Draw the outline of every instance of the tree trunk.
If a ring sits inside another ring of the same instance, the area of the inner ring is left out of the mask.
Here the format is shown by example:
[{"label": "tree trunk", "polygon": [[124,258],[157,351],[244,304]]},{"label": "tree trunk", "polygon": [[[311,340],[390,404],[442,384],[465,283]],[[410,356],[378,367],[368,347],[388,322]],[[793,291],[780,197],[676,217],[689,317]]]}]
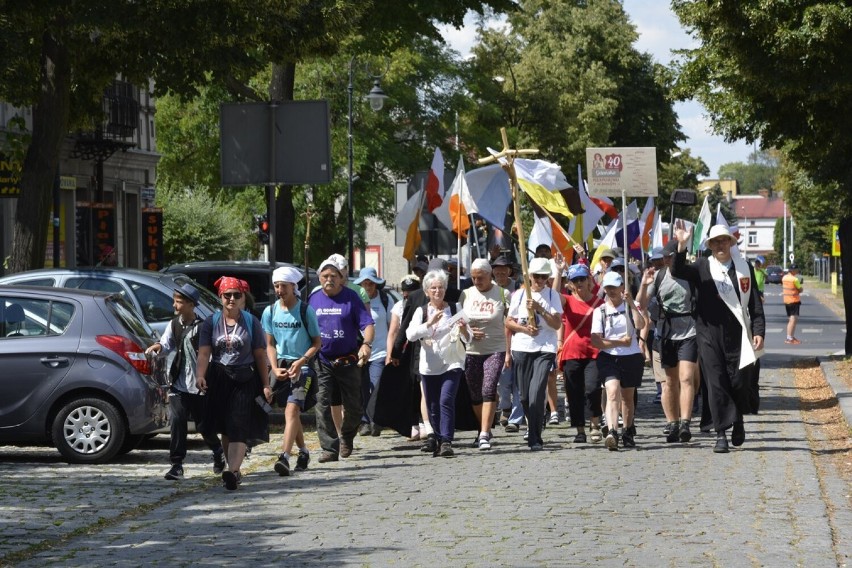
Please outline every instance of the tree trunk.
[{"label": "tree trunk", "polygon": [[43,40],[43,50],[41,62],[41,93],[38,101],[33,108],[33,123],[32,138],[24,160],[21,181],[21,194],[18,199],[13,230],[10,272],[18,272],[43,266],[46,252],[47,232],[53,186],[59,163],[61,148],[67,130],[70,108],[70,68],[66,46],[58,42],[49,32],[45,32]]},{"label": "tree trunk", "polygon": [[[275,251],[276,261],[293,262],[294,254],[294,240],[295,212],[292,200],[292,186],[288,185],[278,186],[278,192],[276,197]],[[269,92],[270,100],[292,101],[294,95],[295,61],[282,64],[273,64]]]},{"label": "tree trunk", "polygon": [[852,216],[841,220],[839,226],[839,238],[841,250],[841,268],[843,276],[842,290],[845,308],[846,323],[845,352],[846,356],[852,355],[852,336],[849,332],[852,327]]}]

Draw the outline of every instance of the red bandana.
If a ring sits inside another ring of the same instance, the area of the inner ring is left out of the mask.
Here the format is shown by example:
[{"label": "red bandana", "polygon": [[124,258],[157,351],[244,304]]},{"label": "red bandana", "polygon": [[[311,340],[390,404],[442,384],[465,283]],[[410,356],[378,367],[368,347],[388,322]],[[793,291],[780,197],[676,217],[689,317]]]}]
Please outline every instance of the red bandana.
[{"label": "red bandana", "polygon": [[214,287],[216,287],[218,295],[221,295],[224,291],[234,289],[244,293],[249,291],[249,286],[247,282],[230,276],[222,276],[214,282]]}]

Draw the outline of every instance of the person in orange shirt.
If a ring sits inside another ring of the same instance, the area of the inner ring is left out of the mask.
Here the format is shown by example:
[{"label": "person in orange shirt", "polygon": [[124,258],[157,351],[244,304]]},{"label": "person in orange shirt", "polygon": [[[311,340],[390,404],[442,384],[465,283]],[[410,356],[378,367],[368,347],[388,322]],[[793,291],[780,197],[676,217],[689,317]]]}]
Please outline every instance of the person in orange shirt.
[{"label": "person in orange shirt", "polygon": [[800,340],[796,338],[794,334],[799,315],[801,302],[800,297],[802,289],[802,285],[798,277],[798,267],[793,263],[789,268],[789,272],[783,277],[782,281],[783,299],[788,317],[786,344],[801,344]]}]

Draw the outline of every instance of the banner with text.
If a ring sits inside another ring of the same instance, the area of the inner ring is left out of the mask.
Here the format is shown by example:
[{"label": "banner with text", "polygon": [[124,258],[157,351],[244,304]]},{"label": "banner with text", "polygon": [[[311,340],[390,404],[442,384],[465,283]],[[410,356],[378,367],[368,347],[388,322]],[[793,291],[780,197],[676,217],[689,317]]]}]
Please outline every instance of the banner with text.
[{"label": "banner with text", "polygon": [[656,160],[656,149],[652,147],[633,147],[629,148],[586,148],[588,178],[587,183],[588,192],[592,196],[618,197],[623,194],[633,197],[654,197],[658,195]]},{"label": "banner with text", "polygon": [[146,208],[142,210],[144,237],[142,251],[142,260],[144,269],[158,271],[164,267],[163,258],[163,241],[162,237],[163,227],[163,213],[161,208]]}]

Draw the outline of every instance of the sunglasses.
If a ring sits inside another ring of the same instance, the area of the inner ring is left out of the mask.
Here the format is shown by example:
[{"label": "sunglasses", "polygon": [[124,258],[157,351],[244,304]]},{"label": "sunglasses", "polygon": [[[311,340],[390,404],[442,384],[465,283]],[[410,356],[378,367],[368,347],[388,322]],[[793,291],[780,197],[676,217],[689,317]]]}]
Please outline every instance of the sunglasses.
[{"label": "sunglasses", "polygon": [[241,292],[226,292],[222,294],[222,297],[227,300],[236,299],[241,299],[243,295]]},{"label": "sunglasses", "polygon": [[547,274],[531,274],[532,278],[537,279],[547,279],[551,276]]}]

